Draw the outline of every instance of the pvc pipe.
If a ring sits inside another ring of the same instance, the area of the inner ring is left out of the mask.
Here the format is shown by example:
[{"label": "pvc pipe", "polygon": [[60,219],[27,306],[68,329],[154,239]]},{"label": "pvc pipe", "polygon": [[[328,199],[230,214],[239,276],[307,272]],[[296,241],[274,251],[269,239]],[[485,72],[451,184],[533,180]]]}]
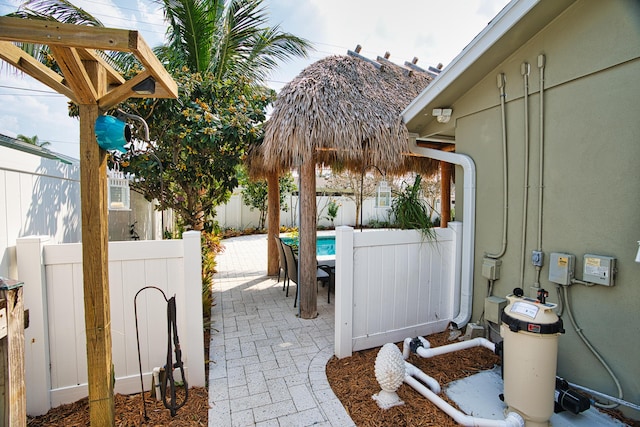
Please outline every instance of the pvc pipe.
[{"label": "pvc pipe", "polygon": [[152,371],[153,378],[155,386],[155,394],[157,402],[162,400],[161,391],[161,386],[159,377],[160,371],[160,367],[154,367]]},{"label": "pvc pipe", "polygon": [[476,173],[475,165],[472,158],[463,154],[447,152],[418,146],[416,138],[409,138],[409,148],[410,152],[419,156],[447,162],[463,167],[464,173],[463,216],[464,220],[461,270],[462,270],[459,314],[451,321],[458,329],[463,328],[471,318],[473,297],[473,278],[475,231]]},{"label": "pvc pipe", "polygon": [[452,418],[459,424],[465,426],[492,427],[525,427],[524,419],[518,414],[510,412],[504,420],[497,420],[474,417],[467,415],[456,409],[434,393],[428,388],[410,375],[405,375],[404,382],[411,386],[415,390],[434,404]]},{"label": "pvc pipe", "polygon": [[438,381],[426,374],[418,368],[410,363],[405,361],[405,376],[415,377],[418,379],[432,391],[433,393],[438,394],[442,391]]},{"label": "pvc pipe", "polygon": [[424,358],[429,358],[448,353],[466,349],[481,346],[485,347],[494,352],[495,352],[495,344],[487,339],[480,337],[478,337],[473,339],[437,347],[429,348],[424,348],[420,347],[415,351],[418,355]]},{"label": "pvc pipe", "polygon": [[[412,339],[409,337],[404,340],[403,345],[403,359],[406,360],[409,358],[410,353],[411,349],[411,345]],[[430,344],[429,341],[424,338],[420,336],[417,337],[421,342],[424,348],[430,348]]]}]

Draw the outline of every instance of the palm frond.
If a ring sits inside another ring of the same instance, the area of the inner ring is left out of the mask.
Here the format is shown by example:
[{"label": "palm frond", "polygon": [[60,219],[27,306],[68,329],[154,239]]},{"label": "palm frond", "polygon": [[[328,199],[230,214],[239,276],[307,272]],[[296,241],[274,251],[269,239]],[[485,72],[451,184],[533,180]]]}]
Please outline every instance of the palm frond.
[{"label": "palm frond", "polygon": [[13,15],[17,17],[32,19],[55,20],[61,22],[79,25],[84,25],[101,27],[105,26],[99,20],[81,8],[77,7],[67,0],[26,0]]}]

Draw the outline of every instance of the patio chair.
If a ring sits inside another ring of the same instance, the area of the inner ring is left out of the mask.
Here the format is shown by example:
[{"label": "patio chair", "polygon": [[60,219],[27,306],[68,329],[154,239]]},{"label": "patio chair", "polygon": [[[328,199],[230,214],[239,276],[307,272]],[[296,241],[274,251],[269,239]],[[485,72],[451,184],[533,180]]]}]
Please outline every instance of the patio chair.
[{"label": "patio chair", "polygon": [[[287,265],[287,269],[288,279],[287,284],[286,295],[288,298],[288,290],[290,281],[294,281],[296,285],[296,294],[294,302],[294,307],[297,307],[297,302],[299,293],[298,272],[298,260],[296,256],[292,247],[288,245],[283,242],[283,248]],[[329,276],[326,272],[319,268],[317,268],[316,276],[318,281],[329,281]]]},{"label": "patio chair", "polygon": [[335,266],[323,265],[319,265],[319,269],[320,269],[325,272],[328,276],[328,280],[326,280],[326,282],[328,286],[328,302],[330,305],[330,295],[332,291],[335,293]]},{"label": "patio chair", "polygon": [[279,237],[275,236],[274,237],[276,240],[278,251],[278,260],[279,264],[278,273],[278,284],[280,279],[280,273],[282,270],[283,276],[283,291],[285,291],[285,287],[287,283],[288,279],[287,266],[286,259],[283,247],[284,243]]}]

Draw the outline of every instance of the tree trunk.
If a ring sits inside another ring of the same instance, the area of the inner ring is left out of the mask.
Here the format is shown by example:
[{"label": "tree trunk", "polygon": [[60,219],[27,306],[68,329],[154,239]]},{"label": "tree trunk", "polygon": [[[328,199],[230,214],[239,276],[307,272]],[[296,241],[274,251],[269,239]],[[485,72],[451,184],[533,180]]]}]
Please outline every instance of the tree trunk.
[{"label": "tree trunk", "polygon": [[278,259],[279,253],[277,247],[277,243],[276,238],[279,237],[280,209],[279,184],[278,174],[274,173],[267,176],[268,195],[268,206],[267,210],[268,220],[268,255],[267,276],[274,276],[278,273],[279,267]]},{"label": "tree trunk", "polygon": [[300,204],[301,214],[299,236],[299,255],[300,317],[304,319],[311,319],[317,317],[317,284],[316,273],[317,269],[316,250],[316,187],[315,164],[315,154],[303,160],[300,172],[301,183],[300,194]]}]

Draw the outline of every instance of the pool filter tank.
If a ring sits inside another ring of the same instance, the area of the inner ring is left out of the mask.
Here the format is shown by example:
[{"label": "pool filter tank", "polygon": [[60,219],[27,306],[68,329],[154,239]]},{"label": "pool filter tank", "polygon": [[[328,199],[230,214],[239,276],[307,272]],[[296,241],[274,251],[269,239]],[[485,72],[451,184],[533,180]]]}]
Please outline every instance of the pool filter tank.
[{"label": "pool filter tank", "polygon": [[500,331],[503,342],[503,360],[504,400],[508,407],[508,412],[517,412],[524,418],[526,427],[549,426],[549,420],[554,412],[554,405],[558,343],[558,336],[564,332],[562,321],[555,313],[556,304],[546,302],[547,292],[543,289],[539,290],[537,299],[523,297],[523,290],[517,287],[512,294],[507,296],[509,303],[502,312]]}]

